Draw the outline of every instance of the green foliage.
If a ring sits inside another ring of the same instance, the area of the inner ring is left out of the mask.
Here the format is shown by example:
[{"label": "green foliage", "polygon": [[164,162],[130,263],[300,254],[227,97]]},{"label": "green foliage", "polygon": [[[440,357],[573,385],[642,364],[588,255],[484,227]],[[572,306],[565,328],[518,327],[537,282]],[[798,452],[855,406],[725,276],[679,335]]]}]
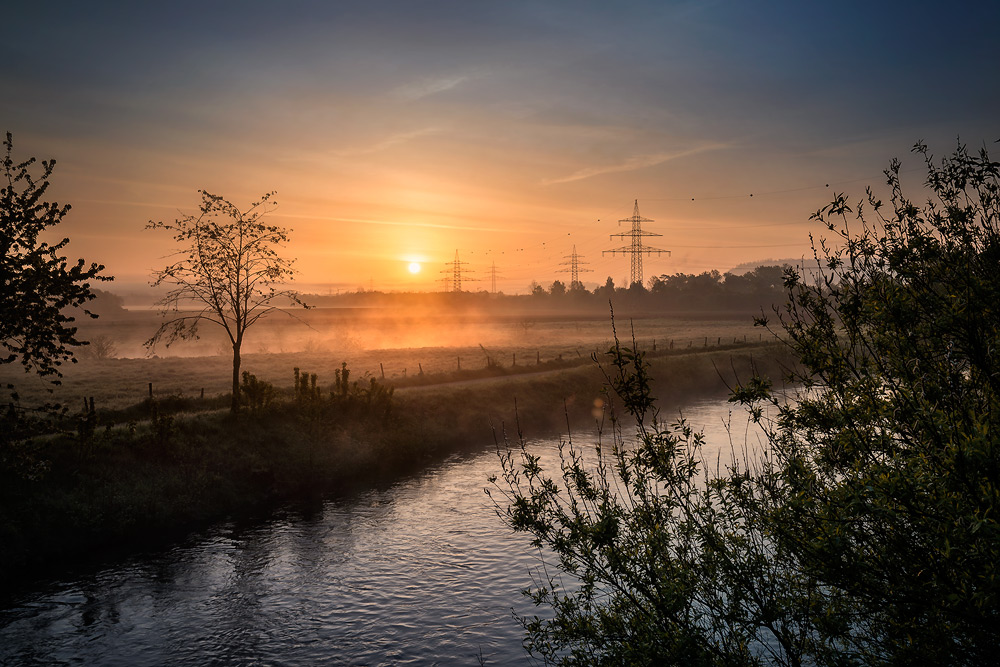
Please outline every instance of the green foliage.
[{"label": "green foliage", "polygon": [[[774,528],[775,540],[826,586],[814,602],[817,613],[864,621],[845,624],[838,635],[817,629],[817,634],[857,656],[860,662],[928,662],[940,664],[984,664],[998,649],[1000,530],[995,514],[1000,488],[1000,459],[996,448],[1000,370],[996,353],[1000,339],[1000,168],[984,150],[973,155],[963,146],[937,164],[922,143],[913,149],[925,159],[931,199],[919,207],[903,195],[896,160],[885,173],[892,197],[888,208],[869,190],[867,200],[852,207],[842,195],[814,216],[833,232],[838,245],[822,254],[826,271],[819,284],[810,285],[790,271],[786,279],[793,299],[781,323],[804,367],[796,379],[817,389],[802,396],[797,406],[784,408],[769,433],[776,457],[767,473],[782,483],[746,497],[756,512]],[[752,405],[775,401],[766,391],[743,398]]]},{"label": "green foliage", "polygon": [[1000,165],[961,146],[938,164],[921,143],[914,150],[926,160],[930,201],[918,207],[903,195],[897,160],[885,171],[892,200],[887,208],[870,190],[866,201],[852,206],[842,194],[814,216],[834,235],[835,242],[818,244],[824,272],[814,283],[786,270],[787,306],[778,311],[781,335],[800,363],[790,377],[802,390],[792,400],[774,391],[768,379],[754,376],[735,388],[732,400],[745,404],[768,438],[770,448],[758,458],[748,454],[720,474],[708,474],[700,460],[700,438],[682,422],[665,427],[655,410],[642,353],[614,344],[608,383],[637,424],[635,439],[622,438],[621,421],[612,418],[612,447],[587,457],[570,444],[561,455],[560,475],[550,479],[527,447],[503,452],[497,511],[514,530],[528,532],[556,557],[560,573],[541,578],[530,594],[548,613],[524,620],[527,649],[552,664],[767,664],[800,665],[988,664],[1000,650],[1000,529],[995,512],[1000,496],[1000,454],[997,447],[1000,329]]},{"label": "green foliage", "polygon": [[325,400],[317,375],[302,372],[298,367],[294,368],[294,396],[301,415],[308,420],[330,422],[347,419],[353,420],[374,421],[382,420],[391,416],[394,387],[379,383],[374,377],[368,377],[366,381],[350,381],[351,372],[345,361],[340,368],[335,370],[335,383]]},{"label": "green foliage", "polygon": [[535,544],[553,553],[560,572],[544,575],[528,593],[536,605],[551,608],[546,615],[521,618],[526,631],[525,648],[549,664],[656,665],[754,664],[750,646],[762,633],[738,617],[742,609],[763,617],[773,600],[754,600],[731,593],[762,585],[770,570],[745,569],[730,563],[727,542],[742,531],[740,516],[729,512],[722,486],[704,487],[699,455],[703,438],[682,420],[669,425],[660,420],[655,406],[644,352],[621,345],[617,338],[609,353],[612,369],[606,376],[612,392],[623,401],[626,414],[636,421],[636,443],[624,437],[621,419],[612,411],[609,447],[603,433],[595,452],[586,455],[570,441],[561,448],[559,476],[550,478],[522,438],[519,449],[501,450],[502,481],[494,479],[498,512],[512,529],[533,534]]},{"label": "green foliage", "polygon": [[170,414],[161,412],[154,406],[153,414],[150,421],[150,425],[153,442],[157,448],[162,448],[169,444],[177,433],[174,416]]},{"label": "green foliage", "polygon": [[257,415],[266,409],[271,403],[275,396],[275,389],[272,384],[259,379],[248,371],[243,371],[240,389],[244,404],[249,408],[252,414]]},{"label": "green foliage", "polygon": [[[99,273],[105,268],[92,262],[88,268],[82,259],[71,265],[61,254],[70,241],[67,237],[52,245],[39,239],[48,229],[61,223],[71,206],[43,201],[55,166],[55,160],[41,161],[41,173],[34,173],[35,157],[19,162],[13,159],[12,135],[8,132],[3,143],[6,150],[2,159],[3,181],[0,188],[0,285],[0,365],[20,361],[27,372],[33,372],[58,384],[59,366],[65,361],[74,361],[73,348],[87,344],[76,338],[77,330],[71,312],[95,298],[89,281],[112,279]],[[83,309],[90,318],[97,316]]]},{"label": "green foliage", "polygon": [[6,477],[18,481],[25,480],[32,481],[43,478],[49,467],[49,463],[41,453],[37,441],[30,438],[44,429],[48,422],[32,415],[30,411],[16,409],[11,403],[0,421],[0,478]]}]

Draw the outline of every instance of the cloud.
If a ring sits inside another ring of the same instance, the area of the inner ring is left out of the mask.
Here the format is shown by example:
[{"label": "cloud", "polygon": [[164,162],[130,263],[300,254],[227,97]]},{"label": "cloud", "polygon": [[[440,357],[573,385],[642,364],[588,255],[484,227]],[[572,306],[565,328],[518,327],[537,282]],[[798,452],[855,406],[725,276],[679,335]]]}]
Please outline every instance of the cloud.
[{"label": "cloud", "polygon": [[449,77],[427,78],[397,87],[393,92],[393,95],[408,100],[417,100],[455,88],[469,79],[465,74]]},{"label": "cloud", "polygon": [[331,159],[352,158],[374,154],[409,141],[446,131],[441,127],[430,126],[413,130],[388,135],[369,144],[322,152],[308,151],[294,151],[276,159],[280,162],[300,162],[304,161],[321,162],[326,162]]},{"label": "cloud", "polygon": [[451,230],[480,231],[503,233],[509,233],[510,228],[493,228],[480,225],[453,225],[438,223],[387,220],[364,218],[354,218],[327,216],[295,214],[275,213],[273,217],[282,218],[311,220],[331,222],[342,222],[356,224],[378,225],[404,227],[416,227]]},{"label": "cloud", "polygon": [[652,154],[638,155],[633,156],[618,164],[586,167],[566,176],[543,181],[542,185],[551,185],[571,182],[585,179],[604,174],[632,171],[658,165],[676,159],[701,153],[726,147],[722,144],[710,144],[708,145],[677,152],[661,152]]},{"label": "cloud", "polygon": [[335,157],[351,157],[376,153],[411,140],[437,133],[443,131],[439,127],[426,127],[419,129],[393,134],[386,137],[368,146],[363,147],[349,148],[332,152]]}]

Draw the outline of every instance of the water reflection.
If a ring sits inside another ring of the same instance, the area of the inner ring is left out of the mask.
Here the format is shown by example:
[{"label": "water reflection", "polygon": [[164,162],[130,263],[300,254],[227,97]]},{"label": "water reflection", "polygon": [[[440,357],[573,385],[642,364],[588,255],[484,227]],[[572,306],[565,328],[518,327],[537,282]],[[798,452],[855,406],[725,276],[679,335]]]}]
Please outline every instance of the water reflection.
[{"label": "water reflection", "polygon": [[[483,490],[488,476],[499,471],[494,452],[455,458],[387,489],[369,491],[348,500],[329,501],[316,511],[287,510],[268,520],[248,526],[221,524],[187,544],[129,560],[78,580],[63,582],[23,600],[19,606],[0,611],[0,665],[65,664],[144,665],[178,664],[391,665],[478,664],[479,654],[492,666],[531,664],[521,648],[521,629],[510,612],[535,613],[518,592],[529,585],[537,554],[525,536],[511,535],[496,518]],[[692,425],[707,430],[706,458],[727,457],[729,405],[716,402],[689,407],[684,413]],[[556,454],[557,441],[532,443],[532,448],[551,461]],[[739,438],[746,422],[737,409],[732,428]],[[589,437],[574,437],[583,446]]]}]

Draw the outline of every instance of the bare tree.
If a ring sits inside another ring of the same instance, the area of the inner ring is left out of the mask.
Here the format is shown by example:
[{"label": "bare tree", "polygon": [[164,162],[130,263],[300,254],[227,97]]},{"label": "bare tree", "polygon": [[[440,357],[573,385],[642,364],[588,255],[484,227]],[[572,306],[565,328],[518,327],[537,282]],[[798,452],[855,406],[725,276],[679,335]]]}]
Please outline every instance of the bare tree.
[{"label": "bare tree", "polygon": [[82,356],[93,359],[100,360],[107,360],[116,358],[118,354],[118,347],[117,342],[113,337],[103,334],[99,334],[90,338],[89,345],[84,351]]},{"label": "bare tree", "polygon": [[262,223],[262,218],[274,208],[273,192],[267,193],[245,210],[241,210],[223,197],[201,190],[202,203],[197,215],[186,215],[170,223],[149,221],[146,228],[168,230],[180,247],[175,253],[176,261],[154,274],[153,286],[167,284],[173,286],[157,304],[162,306],[165,320],[145,345],[151,350],[162,339],[168,346],[179,339],[198,338],[198,326],[205,321],[221,326],[229,337],[233,352],[232,391],[231,412],[238,413],[241,349],[247,329],[265,315],[280,308],[283,303],[305,305],[295,291],[283,287],[295,272],[292,267],[293,261],[280,256],[277,251],[288,241],[288,229]]}]

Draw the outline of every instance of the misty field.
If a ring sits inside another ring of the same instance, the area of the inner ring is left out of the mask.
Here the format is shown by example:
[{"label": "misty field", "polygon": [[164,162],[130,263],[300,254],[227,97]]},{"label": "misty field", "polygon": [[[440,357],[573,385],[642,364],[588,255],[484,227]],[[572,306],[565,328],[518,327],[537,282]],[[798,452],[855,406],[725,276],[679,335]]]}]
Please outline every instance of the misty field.
[{"label": "misty field", "polygon": [[[612,342],[611,318],[454,316],[441,317],[325,312],[310,311],[304,322],[280,314],[251,330],[244,345],[243,369],[280,388],[291,388],[294,367],[317,375],[321,387],[333,384],[335,370],[347,362],[352,380],[373,377],[400,386],[458,379],[492,364],[499,373],[588,363],[593,352],[605,352]],[[23,404],[30,405],[53,400],[73,408],[85,398],[93,397],[98,409],[120,409],[147,399],[151,382],[155,398],[213,396],[229,393],[231,378],[231,350],[218,327],[205,327],[200,339],[158,347],[148,356],[142,344],[154,331],[157,320],[154,313],[130,312],[118,319],[104,318],[80,327],[84,337],[111,343],[114,358],[97,359],[86,347],[81,350],[79,363],[63,365],[62,385],[54,387],[14,366],[0,368],[0,381],[16,383]],[[634,334],[639,347],[651,351],[698,349],[769,340],[769,333],[753,326],[749,318],[733,319],[662,318],[618,319],[618,336],[627,341]]]}]

